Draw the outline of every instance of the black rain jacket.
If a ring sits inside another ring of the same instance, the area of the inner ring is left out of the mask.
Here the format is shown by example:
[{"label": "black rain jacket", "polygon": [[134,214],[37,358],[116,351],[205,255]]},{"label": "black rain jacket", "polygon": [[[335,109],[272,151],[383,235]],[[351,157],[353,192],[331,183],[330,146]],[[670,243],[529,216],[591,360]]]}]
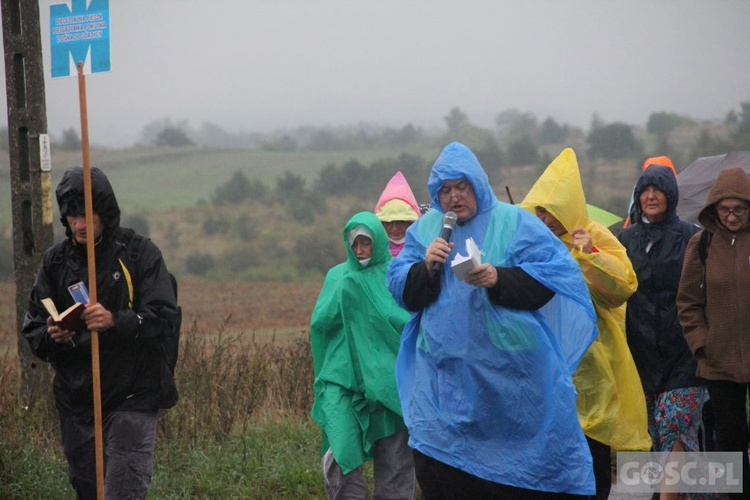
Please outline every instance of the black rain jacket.
[{"label": "black rain jacket", "polygon": [[[675,176],[669,168],[655,165],[647,168],[637,181],[634,193],[636,216],[635,223],[624,230],[618,237],[625,247],[638,279],[638,289],[627,302],[626,323],[627,340],[646,394],[656,394],[672,389],[703,385],[695,375],[697,364],[685,341],[677,314],[676,299],[687,242],[698,231],[698,227],[680,220],[676,214],[678,198],[678,188]],[[647,223],[643,221],[639,198],[643,191],[651,184],[666,194],[668,207],[665,219],[657,223]],[[647,253],[646,249],[650,240],[653,244]]]},{"label": "black rain jacket", "polygon": [[[115,327],[99,333],[99,349],[102,408],[104,415],[114,410],[153,410],[175,406],[178,397],[171,366],[167,363],[169,346],[176,346],[182,314],[176,302],[175,291],[160,251],[150,240],[119,226],[120,212],[114,193],[106,177],[99,169],[91,168],[93,209],[99,215],[105,228],[101,241],[96,244],[97,301],[114,314]],[[73,241],[65,216],[81,213],[83,196],[83,170],[78,167],[66,171],[56,191],[58,203],[68,238],[47,250],[31,293],[22,331],[35,355],[53,365],[55,371],[54,390],[57,408],[64,414],[93,418],[91,333],[82,329],[74,337],[75,346],[54,343],[47,331],[46,321],[48,314],[40,300],[50,296],[60,312],[74,303],[67,287],[82,280],[89,286],[86,247]],[[127,272],[133,287],[133,302],[131,307]]]}]

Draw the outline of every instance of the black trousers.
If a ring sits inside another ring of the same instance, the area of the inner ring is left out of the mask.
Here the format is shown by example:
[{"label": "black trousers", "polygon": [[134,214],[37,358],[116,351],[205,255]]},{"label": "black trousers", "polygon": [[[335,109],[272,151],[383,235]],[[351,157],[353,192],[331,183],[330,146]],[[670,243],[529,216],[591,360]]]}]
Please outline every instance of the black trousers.
[{"label": "black trousers", "polygon": [[612,479],[612,470],[611,447],[586,436],[593,461],[594,474],[596,483],[596,494],[594,498],[598,500],[607,500],[610,494]]},{"label": "black trousers", "polygon": [[730,494],[731,498],[750,498],[750,464],[748,460],[748,446],[750,442],[746,406],[746,400],[749,383],[737,383],[728,381],[706,380],[706,385],[711,399],[715,420],[718,447],[718,451],[731,451],[742,452],[743,494]]},{"label": "black trousers", "polygon": [[414,450],[414,462],[416,474],[422,493],[422,500],[457,500],[461,499],[474,500],[478,499],[495,500],[507,500],[586,499],[586,496],[530,490],[506,485],[485,480],[443,463]]}]

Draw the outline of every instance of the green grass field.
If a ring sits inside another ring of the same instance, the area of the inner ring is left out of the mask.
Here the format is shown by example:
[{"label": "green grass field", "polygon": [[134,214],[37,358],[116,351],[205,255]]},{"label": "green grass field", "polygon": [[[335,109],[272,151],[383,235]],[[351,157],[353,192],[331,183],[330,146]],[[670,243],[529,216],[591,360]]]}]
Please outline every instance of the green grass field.
[{"label": "green grass field", "polygon": [[[225,183],[237,170],[243,172],[248,178],[259,179],[270,187],[274,187],[276,178],[289,171],[307,180],[309,186],[316,178],[321,168],[332,163],[339,166],[353,158],[365,165],[382,158],[397,157],[403,153],[417,154],[427,159],[440,153],[438,148],[425,145],[416,145],[410,148],[323,152],[276,152],[256,150],[228,150],[193,148],[145,148],[114,150],[91,150],[91,164],[104,170],[116,191],[120,205],[125,213],[148,213],[177,210],[193,206],[202,200],[208,201],[218,185]],[[0,169],[0,228],[9,226],[11,222],[11,198],[9,170],[9,161],[6,153]],[[81,164],[81,152],[53,152],[52,169],[54,187],[65,169]]]}]

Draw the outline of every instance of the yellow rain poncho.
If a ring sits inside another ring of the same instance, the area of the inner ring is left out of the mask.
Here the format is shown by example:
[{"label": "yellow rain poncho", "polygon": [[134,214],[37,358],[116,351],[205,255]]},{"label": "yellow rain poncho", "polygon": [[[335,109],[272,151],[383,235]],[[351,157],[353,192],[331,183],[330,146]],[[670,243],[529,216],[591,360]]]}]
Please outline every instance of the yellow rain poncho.
[{"label": "yellow rain poncho", "polygon": [[[587,436],[618,450],[648,450],[652,446],[648,431],[645,398],[639,376],[627,344],[625,333],[625,309],[627,300],[637,289],[637,278],[624,248],[613,234],[603,225],[590,219],[586,206],[578,165],[574,151],[567,147],[547,168],[528,193],[520,206],[534,213],[537,207],[542,207],[563,224],[567,232],[560,237],[580,266],[592,298],[597,316],[599,335],[584,356],[572,379],[578,392],[577,409],[582,428]],[[580,247],[574,247],[570,233],[577,228],[583,228],[591,235],[594,248],[593,253],[584,253]]]}]

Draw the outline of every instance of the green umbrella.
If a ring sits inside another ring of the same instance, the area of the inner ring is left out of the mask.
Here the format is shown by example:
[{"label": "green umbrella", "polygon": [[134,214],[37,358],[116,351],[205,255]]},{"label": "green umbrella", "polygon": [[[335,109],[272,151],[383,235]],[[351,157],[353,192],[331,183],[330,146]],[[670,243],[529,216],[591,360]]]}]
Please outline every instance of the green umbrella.
[{"label": "green umbrella", "polygon": [[598,222],[602,224],[607,227],[609,227],[622,221],[624,219],[619,216],[600,208],[590,204],[587,204],[588,213],[591,220]]}]

